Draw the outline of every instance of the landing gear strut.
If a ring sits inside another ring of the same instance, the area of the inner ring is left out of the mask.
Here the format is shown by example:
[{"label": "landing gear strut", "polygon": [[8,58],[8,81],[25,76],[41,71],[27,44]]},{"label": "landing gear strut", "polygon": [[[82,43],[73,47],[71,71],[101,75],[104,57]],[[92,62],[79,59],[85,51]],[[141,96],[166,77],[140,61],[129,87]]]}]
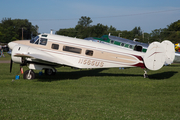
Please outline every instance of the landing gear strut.
[{"label": "landing gear strut", "polygon": [[148,78],[147,71],[147,69],[144,69],[144,78]]}]

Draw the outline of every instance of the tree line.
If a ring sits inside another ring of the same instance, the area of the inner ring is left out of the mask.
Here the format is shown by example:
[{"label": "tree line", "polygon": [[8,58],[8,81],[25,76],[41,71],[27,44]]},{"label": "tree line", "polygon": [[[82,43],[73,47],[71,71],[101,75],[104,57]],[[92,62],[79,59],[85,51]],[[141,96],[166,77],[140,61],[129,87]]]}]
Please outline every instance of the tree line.
[{"label": "tree line", "polygon": [[173,42],[174,43],[179,43],[180,41],[180,20],[177,21],[168,25],[167,24],[167,28],[160,29],[156,29],[151,32],[152,33],[147,33],[143,32],[140,26],[138,28],[137,26],[131,30],[130,31],[124,30],[125,31],[118,30],[114,27],[112,26],[108,27],[107,25],[102,25],[104,24],[99,23],[96,25],[91,25],[92,21],[93,22],[91,18],[90,17],[82,16],[79,20],[77,26],[76,24],[75,28],[59,29],[60,30],[56,31],[56,34],[61,35],[73,37],[81,38],[83,39],[89,37],[100,37],[103,35],[111,33],[111,35],[118,36],[128,39],[130,39],[132,40],[136,38],[137,39],[141,42],[148,43],[150,43],[154,41],[158,41],[160,42],[164,40],[169,40]]},{"label": "tree line", "polygon": [[11,41],[25,39],[31,39],[31,36],[35,36],[39,33],[37,32],[39,27],[37,25],[33,26],[27,19],[13,19],[13,20],[10,18],[5,18],[1,21],[0,26],[0,43],[7,43]]},{"label": "tree line", "polygon": [[[115,36],[119,36],[127,39],[131,39],[132,40],[136,38],[137,39],[141,42],[148,43],[150,43],[154,41],[158,41],[160,42],[164,40],[169,40],[173,42],[174,43],[180,43],[180,20],[176,21],[177,22],[172,23],[165,28],[156,29],[154,30],[150,33],[144,33],[141,28],[139,25],[139,27],[135,27],[131,30],[130,31],[124,30],[123,31],[119,30],[112,26],[109,27],[100,23],[96,25],[92,25],[90,24],[94,21],[89,17],[85,16],[82,16],[79,20],[76,26],[73,28],[59,29],[56,33],[56,34],[61,35],[72,37],[82,38],[83,39],[89,37],[101,37],[102,35],[106,35],[110,33]],[[30,22],[26,19],[17,19],[5,18],[1,21],[0,26],[0,43],[7,43],[14,40],[25,39],[31,39],[33,35],[34,36],[38,35],[38,28],[39,28],[36,24],[35,26]]]}]

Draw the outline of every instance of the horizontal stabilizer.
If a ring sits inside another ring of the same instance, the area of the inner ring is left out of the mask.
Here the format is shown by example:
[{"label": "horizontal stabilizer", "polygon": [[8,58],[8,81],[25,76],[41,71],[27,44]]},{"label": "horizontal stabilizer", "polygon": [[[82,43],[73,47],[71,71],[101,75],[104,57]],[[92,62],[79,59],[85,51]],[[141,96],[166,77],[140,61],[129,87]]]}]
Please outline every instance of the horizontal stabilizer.
[{"label": "horizontal stabilizer", "polygon": [[175,56],[174,44],[171,44],[173,43],[167,40],[164,40],[162,43],[164,47],[165,51],[165,56],[166,54],[165,61],[165,65],[171,64],[174,60]]}]

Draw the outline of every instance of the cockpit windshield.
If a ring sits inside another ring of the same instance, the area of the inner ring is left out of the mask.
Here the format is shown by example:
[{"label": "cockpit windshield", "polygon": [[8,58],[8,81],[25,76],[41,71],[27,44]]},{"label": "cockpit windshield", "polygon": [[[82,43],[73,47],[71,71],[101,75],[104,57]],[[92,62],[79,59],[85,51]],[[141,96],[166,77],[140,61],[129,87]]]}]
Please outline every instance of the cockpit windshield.
[{"label": "cockpit windshield", "polygon": [[37,37],[31,39],[30,42],[31,43],[32,43],[36,42],[39,38],[39,36],[35,36]]}]

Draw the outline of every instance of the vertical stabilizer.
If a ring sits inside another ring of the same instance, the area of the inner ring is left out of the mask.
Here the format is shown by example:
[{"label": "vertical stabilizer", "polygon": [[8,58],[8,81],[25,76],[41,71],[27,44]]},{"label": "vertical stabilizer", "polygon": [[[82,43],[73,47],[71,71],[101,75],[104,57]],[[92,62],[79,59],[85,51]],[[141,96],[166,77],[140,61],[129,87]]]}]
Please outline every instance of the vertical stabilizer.
[{"label": "vertical stabilizer", "polygon": [[170,41],[166,40],[161,43],[157,42],[154,42],[150,44],[144,57],[144,61],[146,68],[147,68],[151,70],[158,70],[163,67],[163,65],[171,64],[173,62],[175,55],[174,46]]},{"label": "vertical stabilizer", "polygon": [[164,46],[160,43],[158,42],[154,42],[150,44],[144,57],[144,62],[146,67],[151,70],[157,70],[159,69],[164,65],[165,61],[165,53]]},{"label": "vertical stabilizer", "polygon": [[165,40],[160,44],[163,44],[165,51],[166,58],[165,59],[165,65],[171,64],[174,60],[175,56],[174,44],[171,42],[167,40]]}]

